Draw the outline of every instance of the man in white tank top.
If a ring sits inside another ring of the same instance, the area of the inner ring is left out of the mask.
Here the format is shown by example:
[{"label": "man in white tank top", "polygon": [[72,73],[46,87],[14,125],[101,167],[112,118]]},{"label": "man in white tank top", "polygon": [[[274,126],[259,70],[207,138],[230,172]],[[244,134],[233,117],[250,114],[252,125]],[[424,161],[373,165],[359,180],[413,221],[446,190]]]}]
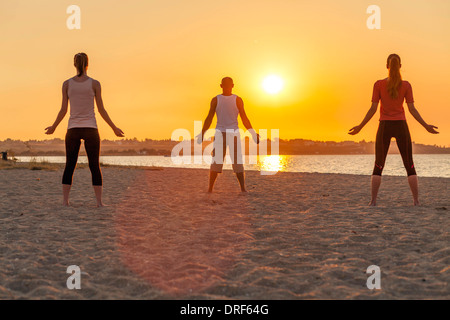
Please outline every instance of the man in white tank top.
[{"label": "man in white tank top", "polygon": [[[214,139],[213,151],[212,155],[213,157],[210,169],[210,176],[208,192],[212,192],[214,184],[218,174],[222,172],[223,164],[226,153],[227,146],[231,155],[233,171],[234,171],[240,184],[241,192],[246,192],[244,177],[243,159],[241,149],[238,121],[238,115],[240,115],[243,124],[247,130],[252,130],[252,126],[245,112],[243,101],[239,96],[231,93],[234,86],[233,81],[229,76],[222,79],[221,86],[223,92],[212,99],[209,112],[204,123],[200,137],[202,141],[204,134],[209,128],[216,113],[217,117],[216,133]],[[256,135],[257,144],[259,142],[259,135]]]}]

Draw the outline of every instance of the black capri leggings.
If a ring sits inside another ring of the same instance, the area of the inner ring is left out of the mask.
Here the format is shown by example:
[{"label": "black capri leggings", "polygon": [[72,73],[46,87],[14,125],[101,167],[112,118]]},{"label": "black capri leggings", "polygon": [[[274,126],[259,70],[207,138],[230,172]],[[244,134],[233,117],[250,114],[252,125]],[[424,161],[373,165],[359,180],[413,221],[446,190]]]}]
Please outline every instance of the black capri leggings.
[{"label": "black capri leggings", "polygon": [[416,175],[412,154],[412,144],[409,129],[406,120],[381,120],[378,128],[375,147],[376,149],[376,157],[373,175],[377,175],[381,176],[385,163],[390,144],[391,138],[395,136],[397,145],[401,155],[408,176]]},{"label": "black capri leggings", "polygon": [[77,161],[81,143],[81,139],[83,139],[86,152],[88,158],[89,166],[92,176],[92,184],[95,186],[102,186],[102,176],[99,163],[100,147],[100,139],[98,129],[94,128],[72,128],[67,130],[65,138],[66,158],[66,164],[62,180],[63,184],[72,185],[73,174],[77,164]]}]

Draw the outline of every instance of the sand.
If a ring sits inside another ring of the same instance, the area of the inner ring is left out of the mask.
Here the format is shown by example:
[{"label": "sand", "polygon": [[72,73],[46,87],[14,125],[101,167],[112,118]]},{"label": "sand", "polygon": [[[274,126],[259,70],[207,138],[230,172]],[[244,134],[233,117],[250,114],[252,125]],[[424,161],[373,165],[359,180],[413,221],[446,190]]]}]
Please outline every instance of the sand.
[{"label": "sand", "polygon": [[[278,173],[272,176],[263,176],[256,172],[247,172],[248,195],[240,194],[235,176],[228,170],[218,177],[215,194],[206,194],[208,170],[166,168],[158,170],[107,167],[102,169],[104,178],[104,200],[108,207],[96,208],[89,169],[83,168],[76,169],[69,208],[61,207],[61,168],[53,171],[20,169],[0,171],[0,299],[421,299],[450,299],[449,178],[419,178],[422,207],[413,207],[406,177],[384,177],[377,207],[368,207],[370,176],[306,173]],[[366,268],[375,264],[381,268],[381,290],[371,290],[366,287]],[[70,290],[66,287],[67,269],[72,264],[81,268],[81,290]]]}]

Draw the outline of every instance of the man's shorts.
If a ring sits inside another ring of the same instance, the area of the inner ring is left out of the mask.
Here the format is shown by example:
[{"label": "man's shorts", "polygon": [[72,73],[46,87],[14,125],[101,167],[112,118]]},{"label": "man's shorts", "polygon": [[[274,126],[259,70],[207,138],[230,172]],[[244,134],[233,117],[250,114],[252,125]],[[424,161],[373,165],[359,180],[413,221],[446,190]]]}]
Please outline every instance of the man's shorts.
[{"label": "man's shorts", "polygon": [[216,131],[213,144],[212,159],[210,170],[221,174],[226,153],[227,147],[229,151],[232,162],[232,168],[235,173],[240,173],[244,172],[243,159],[241,147],[241,143],[239,131],[233,132],[224,132]]}]

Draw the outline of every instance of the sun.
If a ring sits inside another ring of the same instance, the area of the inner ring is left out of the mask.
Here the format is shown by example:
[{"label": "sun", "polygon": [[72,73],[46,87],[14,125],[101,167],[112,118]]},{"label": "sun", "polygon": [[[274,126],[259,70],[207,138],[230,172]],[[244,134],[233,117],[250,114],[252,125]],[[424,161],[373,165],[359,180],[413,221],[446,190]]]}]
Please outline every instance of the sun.
[{"label": "sun", "polygon": [[270,94],[275,94],[279,93],[282,89],[284,84],[282,78],[276,75],[270,75],[266,77],[265,77],[263,81],[262,85],[265,91]]}]

